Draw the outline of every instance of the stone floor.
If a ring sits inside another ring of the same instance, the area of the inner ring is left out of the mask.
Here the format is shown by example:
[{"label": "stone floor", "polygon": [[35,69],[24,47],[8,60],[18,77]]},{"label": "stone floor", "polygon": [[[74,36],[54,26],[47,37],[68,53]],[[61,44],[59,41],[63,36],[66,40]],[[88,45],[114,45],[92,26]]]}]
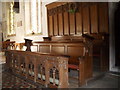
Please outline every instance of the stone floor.
[{"label": "stone floor", "polygon": [[[77,79],[78,77],[77,76],[78,72],[73,70],[72,69],[69,73],[69,88],[104,88],[108,89],[108,88],[120,90],[120,74],[118,73],[119,74],[108,72],[100,72],[94,71],[93,76],[93,78],[92,78],[86,83],[87,84],[81,87],[78,87],[78,79]],[[4,65],[5,61],[5,57],[3,53],[0,53],[0,74],[1,74],[0,79],[0,87],[5,88],[41,88],[36,85],[30,82],[24,80],[6,71],[4,71],[4,67],[3,63]],[[2,64],[3,66],[3,68],[1,68]]]}]

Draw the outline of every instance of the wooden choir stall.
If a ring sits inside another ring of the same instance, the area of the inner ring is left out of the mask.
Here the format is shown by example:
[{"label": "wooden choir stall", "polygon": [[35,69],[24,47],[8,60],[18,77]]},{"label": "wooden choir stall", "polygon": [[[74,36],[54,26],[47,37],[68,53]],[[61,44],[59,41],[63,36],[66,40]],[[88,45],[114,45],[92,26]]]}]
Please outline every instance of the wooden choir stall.
[{"label": "wooden choir stall", "polygon": [[[54,2],[47,5],[46,4],[47,9],[47,13],[48,33],[48,37],[43,37],[45,41],[40,41],[31,43],[32,41],[33,40],[28,41],[27,38],[25,45],[28,46],[27,51],[23,51],[9,50],[6,51],[7,66],[14,72],[19,75],[25,76],[24,77],[24,78],[33,80],[36,84],[36,82],[43,84],[47,87],[52,87],[67,88],[68,86],[68,69],[71,69],[78,70],[79,73],[78,78],[79,86],[80,86],[84,85],[87,81],[88,79],[92,78],[93,74],[94,65],[97,65],[101,71],[105,71],[108,70],[109,50],[108,46],[109,46],[108,42],[109,38],[108,21],[108,3],[106,2],[58,2]],[[32,45],[37,46],[38,48],[37,52],[30,52],[30,46]],[[94,56],[99,58],[99,60],[94,60]],[[94,62],[100,63],[98,64],[94,64]]]},{"label": "wooden choir stall", "polygon": [[[108,60],[109,54],[108,42],[109,38],[108,23],[108,4],[107,2],[101,3],[103,2],[94,2],[96,3],[90,2],[53,2],[53,3],[46,5],[47,9],[47,13],[48,31],[48,37],[44,37],[44,41],[38,42],[34,42],[34,44],[37,44],[39,48],[39,52],[50,53],[66,55],[70,56],[70,58],[68,62],[68,68],[73,69],[75,69],[79,71],[79,85],[83,85],[88,79],[92,77],[93,69],[94,66],[96,69],[96,63],[93,62],[96,62],[100,64],[97,64],[97,67],[99,67],[100,71],[104,71],[108,70]],[[79,57],[82,57],[83,62],[81,62],[79,61]],[[100,58],[97,60],[94,59],[93,56]]]},{"label": "wooden choir stall", "polygon": [[[99,58],[97,59],[93,59],[94,64],[92,65],[96,68],[101,71],[107,71],[109,67],[109,37],[108,20],[108,3],[106,2],[53,2],[53,3],[46,5],[47,9],[47,13],[48,29],[48,37],[61,36],[61,37],[64,36],[68,37],[71,36],[81,36],[84,34],[86,34],[90,36],[94,37],[93,44],[93,56]],[[68,41],[69,43],[69,40]]]}]

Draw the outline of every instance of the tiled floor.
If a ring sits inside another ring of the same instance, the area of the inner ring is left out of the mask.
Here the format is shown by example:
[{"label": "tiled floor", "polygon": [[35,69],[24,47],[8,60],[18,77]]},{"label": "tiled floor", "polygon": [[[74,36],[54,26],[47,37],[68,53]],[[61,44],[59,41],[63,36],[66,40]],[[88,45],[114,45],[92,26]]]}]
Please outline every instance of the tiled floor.
[{"label": "tiled floor", "polygon": [[[73,78],[70,78],[69,79],[69,88],[120,88],[120,78],[119,74],[118,76],[116,76],[110,73],[102,73],[101,75],[101,72],[94,72],[93,78],[90,80],[89,80],[87,84],[81,87],[78,87],[78,83],[77,76],[78,73],[75,71],[71,71],[69,74],[69,76]],[[34,84],[27,81],[27,82],[20,78],[12,74],[7,72],[8,71],[6,71],[2,72],[0,72],[0,74],[2,73],[2,77],[0,76],[0,81],[2,81],[2,84],[1,82],[0,87],[2,86],[2,88],[38,88],[38,86]],[[5,59],[4,54],[1,54],[0,52],[0,67],[2,63],[5,63]],[[39,85],[39,89],[40,87],[42,85]],[[1,71],[2,71],[1,67],[0,70]],[[74,79],[73,77],[71,76],[74,76]]]},{"label": "tiled floor", "polygon": [[21,78],[14,76],[16,75],[11,74],[6,71],[5,70],[2,74],[2,88],[36,88],[36,86],[27,82],[22,79],[19,79]]}]

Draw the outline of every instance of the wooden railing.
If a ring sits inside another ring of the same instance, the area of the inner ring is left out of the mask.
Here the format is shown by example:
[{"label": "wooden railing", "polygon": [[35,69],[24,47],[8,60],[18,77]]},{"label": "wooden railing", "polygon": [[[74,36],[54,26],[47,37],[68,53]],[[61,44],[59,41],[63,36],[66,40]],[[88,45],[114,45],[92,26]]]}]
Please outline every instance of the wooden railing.
[{"label": "wooden railing", "polygon": [[38,83],[39,83],[46,86],[47,87],[53,87],[64,88],[68,88],[68,60],[69,58],[65,56],[56,55],[46,54],[31,52],[22,51],[12,50],[7,50],[6,53],[6,65],[9,70],[12,70],[12,72],[25,78],[26,79],[32,80],[33,82]]}]

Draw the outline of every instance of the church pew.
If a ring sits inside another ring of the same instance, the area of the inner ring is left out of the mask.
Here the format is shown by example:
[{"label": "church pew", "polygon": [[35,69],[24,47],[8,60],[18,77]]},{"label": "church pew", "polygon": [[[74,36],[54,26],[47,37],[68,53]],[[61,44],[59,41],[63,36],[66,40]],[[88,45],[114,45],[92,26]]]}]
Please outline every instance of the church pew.
[{"label": "church pew", "polygon": [[6,66],[10,71],[11,69],[13,73],[23,77],[27,80],[31,80],[36,83],[39,83],[46,86],[47,87],[53,87],[57,88],[55,87],[62,88],[68,88],[68,60],[69,58],[65,56],[49,54],[38,53],[32,52],[23,51],[11,50],[7,50],[6,53]]},{"label": "church pew", "polygon": [[70,56],[70,58],[68,62],[68,68],[71,69],[78,70],[79,74],[78,76],[79,82],[79,84],[77,85],[81,86],[85,84],[89,78],[92,78],[93,71],[92,56],[92,44],[93,38],[88,36],[89,35],[84,35],[80,36],[60,36],[50,37],[53,38],[48,40],[37,42],[32,42],[37,45],[38,45],[39,49],[39,52],[43,53],[47,53],[58,54],[66,55]]}]

